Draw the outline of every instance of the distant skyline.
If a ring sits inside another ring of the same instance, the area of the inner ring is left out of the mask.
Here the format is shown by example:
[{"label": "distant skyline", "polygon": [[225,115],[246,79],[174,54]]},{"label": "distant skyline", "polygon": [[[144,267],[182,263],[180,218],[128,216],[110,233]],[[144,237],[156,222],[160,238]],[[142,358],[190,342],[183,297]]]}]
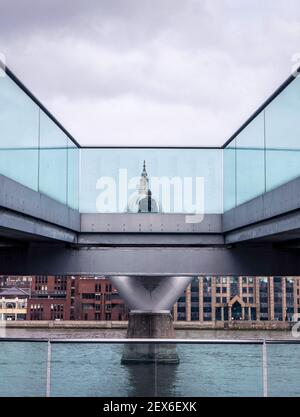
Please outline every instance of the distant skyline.
[{"label": "distant skyline", "polygon": [[221,146],[274,91],[290,74],[300,60],[300,0],[242,0],[101,0],[29,0],[22,2],[15,0],[0,0],[0,53],[5,55],[7,65],[82,145],[133,146]]}]

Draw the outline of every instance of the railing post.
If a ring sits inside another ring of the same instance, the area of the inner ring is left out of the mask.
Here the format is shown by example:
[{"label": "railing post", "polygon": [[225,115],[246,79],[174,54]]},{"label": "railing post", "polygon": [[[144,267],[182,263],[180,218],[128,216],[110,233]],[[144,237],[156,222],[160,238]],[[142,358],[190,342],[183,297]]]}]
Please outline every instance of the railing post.
[{"label": "railing post", "polygon": [[51,352],[51,342],[49,338],[48,342],[47,357],[47,365],[46,384],[46,397],[50,397],[51,393]]},{"label": "railing post", "polygon": [[267,345],[265,339],[264,339],[262,347],[263,359],[263,395],[264,397],[268,397],[268,364],[267,349]]}]

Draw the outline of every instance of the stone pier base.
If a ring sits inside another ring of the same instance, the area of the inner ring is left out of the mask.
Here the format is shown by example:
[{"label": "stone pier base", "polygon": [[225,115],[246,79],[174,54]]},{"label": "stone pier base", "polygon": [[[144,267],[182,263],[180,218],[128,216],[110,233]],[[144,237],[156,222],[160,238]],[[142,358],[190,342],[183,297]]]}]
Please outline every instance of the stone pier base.
[{"label": "stone pier base", "polygon": [[[127,333],[127,338],[146,338],[171,339],[175,338],[175,334],[173,324],[172,317],[169,311],[150,312],[136,311],[132,311],[129,315],[129,319]],[[158,344],[148,343],[146,339],[144,343],[131,343],[125,344],[122,359],[122,363],[154,363],[179,364],[179,359],[177,353],[175,344],[159,343]]]}]

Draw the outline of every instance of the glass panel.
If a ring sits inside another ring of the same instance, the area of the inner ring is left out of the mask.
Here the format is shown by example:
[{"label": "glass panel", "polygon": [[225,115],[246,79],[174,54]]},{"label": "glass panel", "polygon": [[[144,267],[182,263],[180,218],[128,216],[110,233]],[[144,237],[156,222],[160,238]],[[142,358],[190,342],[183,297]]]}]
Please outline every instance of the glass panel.
[{"label": "glass panel", "polygon": [[31,342],[0,342],[1,355],[0,358],[0,397],[29,396],[45,396],[46,394],[47,351],[47,343]]},{"label": "glass panel", "polygon": [[[51,396],[177,396],[263,396],[262,353],[261,345],[195,345],[183,344],[171,345],[163,344],[151,345],[152,350],[162,349],[166,355],[166,346],[175,348],[179,357],[179,363],[162,363],[160,357],[159,361],[147,363],[121,363],[124,345],[118,344],[57,344],[52,346],[51,391]],[[147,348],[146,344],[140,344],[138,351],[143,346]]]},{"label": "glass panel", "polygon": [[264,142],[264,114],[260,113],[236,138],[236,163],[237,171],[236,175],[237,187],[237,205],[241,204],[265,192],[265,165]]},{"label": "glass panel", "polygon": [[38,145],[39,123],[39,109],[27,95],[7,76],[0,78],[0,173],[34,190],[38,190]]},{"label": "glass panel", "polygon": [[222,150],[201,149],[81,149],[81,172],[80,211],[85,213],[106,212],[127,212],[129,199],[136,191],[143,167],[143,162],[145,159],[147,172],[150,179],[150,187],[153,197],[161,204],[163,213],[193,213],[197,212],[212,213],[221,213],[223,204],[222,199]]},{"label": "glass panel", "polygon": [[68,137],[68,195],[67,202],[68,206],[78,211],[79,205],[79,150],[75,144]]},{"label": "glass panel", "polygon": [[67,204],[67,137],[60,129],[45,113],[41,111],[40,124],[40,158],[39,181],[39,191],[53,198],[62,203]]},{"label": "glass panel", "polygon": [[175,389],[172,395],[183,396],[263,396],[262,357],[262,350],[260,345],[178,345],[177,347],[180,358],[180,363],[178,367],[176,384]]},{"label": "glass panel", "polygon": [[[219,344],[215,345],[179,344],[174,345],[166,344],[148,345],[160,361],[149,363],[121,363],[125,344],[103,344],[99,343],[83,344],[74,343],[66,344],[52,344],[51,379],[51,396],[199,396],[263,396],[262,345],[245,345]],[[47,358],[47,343],[33,342],[0,342],[1,347],[0,370],[0,396],[45,396],[46,390]],[[268,344],[268,396],[300,396],[300,369],[297,362],[300,352],[300,344]],[[171,345],[172,358],[176,349],[180,363],[161,363],[162,353],[166,354]],[[144,344],[131,346],[141,346],[148,346]]]},{"label": "glass panel", "polygon": [[267,190],[272,189],[300,175],[300,80],[299,76],[265,109],[266,119],[266,157],[267,179]]},{"label": "glass panel", "polygon": [[300,397],[300,369],[299,365],[300,349],[300,344],[277,344],[273,345],[267,344],[268,360],[268,396],[295,396]]},{"label": "glass panel", "polygon": [[128,387],[129,375],[127,369],[120,364],[123,348],[122,344],[52,344],[51,389],[51,396],[128,396]]},{"label": "glass panel", "polygon": [[223,179],[224,187],[223,191],[224,195],[224,211],[227,211],[231,209],[236,206],[236,141],[235,139],[223,150],[224,176],[224,181]]}]

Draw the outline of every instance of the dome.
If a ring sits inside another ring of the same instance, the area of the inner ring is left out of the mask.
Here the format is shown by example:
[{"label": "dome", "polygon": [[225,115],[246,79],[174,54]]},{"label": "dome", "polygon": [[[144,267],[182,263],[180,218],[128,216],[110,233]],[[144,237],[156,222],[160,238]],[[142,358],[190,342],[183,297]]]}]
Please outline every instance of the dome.
[{"label": "dome", "polygon": [[139,193],[137,190],[128,200],[127,211],[133,213],[138,213],[139,211],[139,205],[140,201],[147,197],[146,194],[139,194]]}]

